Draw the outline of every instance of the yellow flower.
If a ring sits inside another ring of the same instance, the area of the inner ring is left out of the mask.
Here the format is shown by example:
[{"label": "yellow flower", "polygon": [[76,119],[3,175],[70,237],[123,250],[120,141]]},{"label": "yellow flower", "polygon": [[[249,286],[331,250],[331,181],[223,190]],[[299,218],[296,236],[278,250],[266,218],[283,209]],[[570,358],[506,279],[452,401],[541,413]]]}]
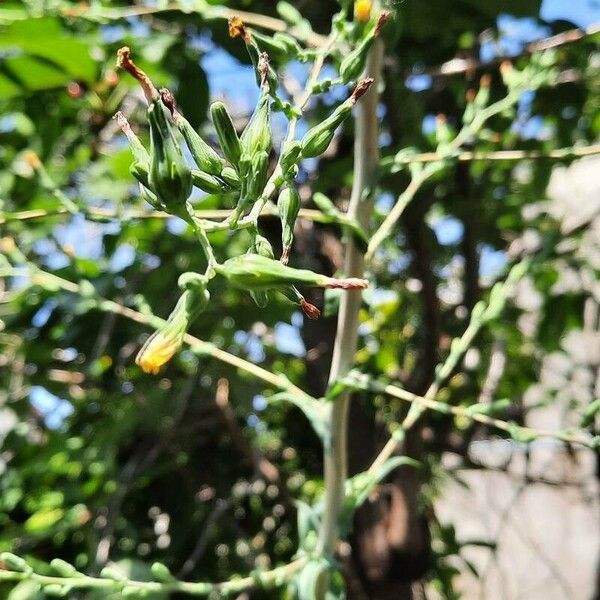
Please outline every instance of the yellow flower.
[{"label": "yellow flower", "polygon": [[371,7],[372,5],[371,0],[357,0],[354,7],[354,14],[355,18],[358,22],[365,23],[369,21],[371,12]]},{"label": "yellow flower", "polygon": [[182,345],[184,329],[181,335],[166,335],[164,331],[159,330],[150,336],[137,355],[135,361],[138,366],[146,373],[157,374],[162,366],[169,361]]}]

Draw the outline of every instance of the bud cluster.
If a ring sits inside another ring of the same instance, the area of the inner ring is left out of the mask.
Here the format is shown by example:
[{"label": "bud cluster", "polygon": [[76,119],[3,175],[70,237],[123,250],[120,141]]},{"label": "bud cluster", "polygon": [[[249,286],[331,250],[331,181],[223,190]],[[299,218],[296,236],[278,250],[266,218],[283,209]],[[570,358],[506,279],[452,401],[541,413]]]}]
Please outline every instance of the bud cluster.
[{"label": "bud cluster", "polygon": [[[206,141],[178,109],[175,97],[168,89],[157,89],[147,75],[133,61],[128,47],[119,49],[117,64],[139,82],[148,103],[147,114],[151,147],[146,148],[133,131],[125,116],[120,112],[114,116],[129,143],[133,158],[130,170],[138,182],[142,198],[155,208],[186,220],[196,233],[208,262],[205,274],[184,273],[179,280],[182,293],[167,321],[146,341],[135,361],[145,372],[155,374],[179,350],[190,325],[209,302],[208,283],[216,275],[223,276],[232,286],[245,290],[259,307],[265,307],[274,291],[281,294],[299,307],[308,318],[315,319],[320,315],[319,309],[305,300],[296,285],[357,290],[367,287],[367,281],[360,279],[338,279],[287,266],[291,253],[295,224],[301,208],[301,198],[295,182],[300,160],[321,155],[331,142],[339,125],[351,114],[352,108],[373,82],[369,79],[360,81],[348,99],[340,104],[325,120],[308,130],[300,141],[286,136],[277,163],[272,167],[273,138],[271,123],[273,110],[283,110],[290,119],[297,119],[302,109],[286,110],[285,104],[277,95],[278,81],[267,50],[281,61],[302,55],[302,51],[294,40],[285,34],[276,34],[271,37],[249,30],[237,17],[229,21],[230,36],[243,39],[255,69],[260,93],[255,109],[244,129],[239,133],[225,105],[217,100],[210,107],[210,116],[218,144],[217,149]],[[250,230],[251,244],[246,253],[220,263],[215,258],[207,233],[225,228]],[[209,194],[234,198],[235,208],[223,223],[198,219],[190,200],[193,185]],[[281,223],[282,255],[277,261],[270,242],[259,233],[257,219],[263,206],[278,189],[277,208]],[[375,37],[385,20],[380,18],[367,36]],[[191,167],[185,159],[181,143],[186,146],[195,165]],[[337,221],[344,218],[337,213]]]}]

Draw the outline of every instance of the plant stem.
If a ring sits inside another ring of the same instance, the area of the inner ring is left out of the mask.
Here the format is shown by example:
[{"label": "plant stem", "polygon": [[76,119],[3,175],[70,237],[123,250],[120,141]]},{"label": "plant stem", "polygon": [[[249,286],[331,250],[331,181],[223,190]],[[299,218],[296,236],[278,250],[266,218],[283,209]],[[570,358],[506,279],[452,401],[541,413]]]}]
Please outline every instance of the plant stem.
[{"label": "plant stem", "polygon": [[217,583],[176,581],[168,582],[160,582],[129,580],[120,581],[107,578],[89,576],[81,574],[75,577],[63,577],[43,575],[32,571],[20,572],[5,570],[0,570],[0,581],[15,581],[32,580],[43,586],[52,585],[64,586],[74,589],[103,589],[109,592],[118,592],[126,588],[131,591],[164,593],[179,592],[197,596],[208,596],[215,593],[220,597],[235,593],[239,593],[258,585],[267,587],[280,586],[290,579],[306,562],[306,558],[300,558],[286,565],[262,573]]},{"label": "plant stem", "polygon": [[[355,220],[363,227],[367,227],[373,204],[373,198],[365,199],[363,192],[370,184],[379,162],[379,129],[377,116],[378,96],[377,90],[383,55],[383,44],[377,40],[369,54],[365,76],[374,78],[374,83],[357,108],[354,156],[354,168],[353,187],[347,214],[349,218]],[[329,426],[331,442],[324,449],[325,504],[319,548],[322,553],[332,556],[337,541],[339,516],[344,498],[344,487],[347,474],[347,422],[350,393],[345,391],[332,403]],[[343,295],[340,301],[337,330],[329,379],[330,383],[347,374],[352,369],[357,342],[358,314],[361,302],[361,292],[353,291]],[[362,277],[364,270],[364,256],[348,235],[344,269],[346,275],[352,277]]]}]

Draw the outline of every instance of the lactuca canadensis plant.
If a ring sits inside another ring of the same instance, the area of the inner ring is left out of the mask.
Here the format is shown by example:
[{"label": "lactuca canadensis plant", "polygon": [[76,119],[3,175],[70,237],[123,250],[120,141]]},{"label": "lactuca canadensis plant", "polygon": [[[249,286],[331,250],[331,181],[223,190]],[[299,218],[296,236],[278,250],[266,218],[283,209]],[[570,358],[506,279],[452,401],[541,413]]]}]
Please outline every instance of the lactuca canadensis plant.
[{"label": "lactuca canadensis plant", "polygon": [[[274,106],[281,108],[284,104],[276,95],[277,82],[268,54],[260,49],[255,39],[239,19],[235,18],[229,23],[232,37],[242,36],[255,68],[261,92],[256,107],[244,130],[239,134],[225,105],[215,101],[209,109],[222,156],[206,142],[178,110],[174,95],[167,89],[158,90],[147,75],[133,62],[129,47],[119,49],[117,63],[140,83],[148,104],[147,114],[150,133],[150,148],[146,150],[121,112],[115,118],[128,139],[133,158],[130,170],[139,183],[142,196],[154,207],[181,218],[190,224],[197,236],[205,255],[207,266],[203,274],[186,273],[183,293],[165,324],[150,337],[138,354],[136,362],[146,372],[155,374],[180,348],[189,325],[205,306],[209,298],[207,287],[214,276],[222,276],[233,286],[249,293],[258,306],[263,307],[268,303],[269,294],[278,292],[298,305],[310,319],[318,318],[320,311],[303,297],[296,286],[308,286],[357,290],[367,288],[367,280],[360,278],[339,279],[288,266],[292,248],[294,228],[302,202],[295,182],[298,161],[323,154],[331,143],[338,127],[350,114],[353,107],[371,86],[373,79],[366,78],[357,84],[348,99],[335,108],[330,116],[307,131],[301,140],[285,140],[276,166],[271,168],[270,155],[273,151],[271,115]],[[207,193],[237,197],[236,204],[230,216],[220,223],[196,219],[190,197],[194,186]],[[225,229],[250,231],[252,240],[246,253],[218,264],[209,240],[210,232]],[[258,217],[268,201],[278,193],[277,208],[281,222],[283,250],[279,261],[275,260],[273,250],[268,240],[259,233]],[[181,144],[185,144],[195,164],[194,169],[186,162]],[[374,37],[387,19],[383,13],[373,31]]]}]

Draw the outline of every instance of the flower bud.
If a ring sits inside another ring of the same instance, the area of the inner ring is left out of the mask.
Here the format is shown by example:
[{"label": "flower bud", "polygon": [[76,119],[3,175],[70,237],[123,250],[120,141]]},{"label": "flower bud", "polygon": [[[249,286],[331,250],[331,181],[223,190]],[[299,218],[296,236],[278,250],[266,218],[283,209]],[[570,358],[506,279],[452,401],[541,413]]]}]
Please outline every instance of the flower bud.
[{"label": "flower bud", "polygon": [[231,167],[228,166],[223,168],[220,176],[227,185],[234,189],[239,189],[241,184],[239,177],[236,171]]},{"label": "flower bud", "polygon": [[210,108],[211,117],[218,137],[221,148],[226,158],[234,168],[238,169],[238,163],[242,153],[242,148],[241,143],[230,116],[224,104],[218,101],[212,104]]},{"label": "flower bud", "polygon": [[345,57],[340,66],[340,76],[344,82],[352,81],[358,78],[363,70],[368,52],[374,41],[379,34],[381,30],[390,17],[390,11],[383,11],[380,16],[377,23],[373,30],[361,41],[353,51]]},{"label": "flower bud", "polygon": [[301,143],[295,140],[285,146],[282,152],[280,159],[281,170],[283,179],[286,179],[292,170],[296,166],[302,151]]},{"label": "flower bud", "polygon": [[301,142],[302,148],[302,156],[306,158],[319,156],[327,149],[333,138],[337,127],[350,115],[352,108],[360,97],[368,90],[373,81],[369,78],[359,82],[351,96],[346,101],[339,105],[329,117],[316,126],[310,129],[304,136]]},{"label": "flower bud", "polygon": [[294,285],[277,289],[281,294],[289,300],[298,306],[307,317],[312,320],[315,320],[319,318],[321,313],[319,309],[314,305],[306,300],[304,297]]},{"label": "flower bud", "polygon": [[127,138],[130,149],[133,156],[133,161],[130,167],[131,174],[142,184],[146,187],[149,187],[148,177],[149,173],[150,155],[139,139],[132,130],[128,121],[120,110],[113,117],[117,122],[122,131]]},{"label": "flower bud", "polygon": [[[241,136],[241,143],[244,152],[251,156],[260,151],[270,152],[272,144],[271,119],[271,103],[267,88],[263,87],[263,91],[253,114]],[[261,59],[263,61],[267,54],[262,54]]]},{"label": "flower bud", "polygon": [[241,187],[240,198],[231,219],[231,224],[234,228],[239,218],[249,204],[254,203],[263,193],[267,180],[269,160],[267,152],[263,151],[259,151],[250,159],[245,153],[240,160],[240,167]]},{"label": "flower bud", "polygon": [[274,259],[274,254],[272,246],[268,239],[263,236],[259,234],[256,234],[253,243],[252,249],[254,253],[259,255],[270,259]]},{"label": "flower bud", "polygon": [[220,194],[230,192],[229,188],[217,178],[202,171],[194,169],[191,172],[193,185],[205,192],[211,194]]},{"label": "flower bud", "polygon": [[318,274],[308,270],[289,267],[278,261],[254,254],[246,254],[229,259],[222,264],[214,266],[217,273],[227,278],[232,285],[245,289],[253,290],[268,289],[275,287],[297,284],[304,284],[310,286],[328,288],[337,288],[349,290],[365,289],[369,284],[366,280],[357,278],[337,279]]},{"label": "flower bud", "polygon": [[[192,273],[175,307],[164,324],[148,338],[136,357],[135,362],[145,373],[157,374],[162,366],[167,363],[180,348],[189,325],[206,306],[209,300],[209,294],[202,282],[202,276]],[[180,282],[188,273],[180,276]]]},{"label": "flower bud", "polygon": [[176,110],[175,99],[169,90],[164,88],[159,91],[164,104],[170,111],[174,122],[181,133],[196,164],[200,170],[212,175],[220,175],[223,168],[223,161],[213,148],[207,144],[191,125],[187,119]]},{"label": "flower bud", "polygon": [[176,140],[171,126],[167,119],[163,105],[159,98],[151,102],[148,109],[148,116],[150,127],[151,151],[151,158],[149,174],[149,185],[165,206],[179,209],[186,201],[192,192],[192,180],[191,171]]},{"label": "flower bud", "polygon": [[294,226],[297,218],[301,203],[300,195],[294,186],[285,186],[280,192],[277,203],[278,212],[280,217],[282,229],[282,249],[281,261],[284,265],[288,263],[293,239]]},{"label": "flower bud", "polygon": [[[249,252],[265,257],[269,259],[273,259],[274,255],[272,247],[269,241],[263,236],[257,233],[254,238],[252,246]],[[268,304],[269,296],[268,292],[264,290],[248,290],[257,307],[263,308]]]}]

